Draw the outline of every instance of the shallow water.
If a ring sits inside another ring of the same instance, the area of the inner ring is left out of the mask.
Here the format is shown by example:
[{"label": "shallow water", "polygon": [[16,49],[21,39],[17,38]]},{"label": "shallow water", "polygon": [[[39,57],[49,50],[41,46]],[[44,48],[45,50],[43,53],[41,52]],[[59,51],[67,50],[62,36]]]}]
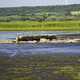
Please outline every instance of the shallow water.
[{"label": "shallow water", "polygon": [[38,54],[51,54],[59,53],[63,54],[61,53],[68,55],[73,55],[71,54],[79,55],[80,53],[80,44],[57,44],[45,43],[47,44],[43,43],[38,43],[40,44],[17,44],[19,45],[15,44],[0,44],[0,55],[2,52],[2,55],[14,56],[19,55],[25,55]]},{"label": "shallow water", "polygon": [[[9,55],[10,56],[23,55],[38,54],[49,54],[60,53],[69,54],[67,55],[73,54],[77,54],[75,55],[80,54],[80,43],[78,44],[71,44],[73,43],[67,44],[60,44],[46,43],[39,43],[33,44],[27,43],[29,44],[0,44],[0,55]],[[58,32],[49,31],[45,32],[47,31],[30,31],[24,32],[22,31],[18,32],[14,31],[16,32],[0,32],[0,40],[15,39],[17,35],[44,35],[42,34],[47,35],[51,35],[55,34],[56,35],[65,34],[69,34],[71,33],[64,32],[60,32],[56,31]]]}]

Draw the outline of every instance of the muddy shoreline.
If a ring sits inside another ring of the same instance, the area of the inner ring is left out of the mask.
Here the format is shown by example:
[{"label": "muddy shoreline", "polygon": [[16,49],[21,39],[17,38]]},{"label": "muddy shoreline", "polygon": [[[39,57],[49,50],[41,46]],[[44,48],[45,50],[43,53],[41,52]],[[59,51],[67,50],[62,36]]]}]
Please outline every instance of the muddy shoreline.
[{"label": "muddy shoreline", "polygon": [[50,39],[41,38],[40,41],[34,40],[30,41],[32,40],[24,41],[26,40],[22,40],[18,41],[17,39],[15,40],[0,40],[0,44],[3,43],[1,44],[12,43],[10,44],[14,43],[18,44],[19,43],[80,43],[80,39],[79,38],[71,39],[56,39],[48,40]]},{"label": "muddy shoreline", "polygon": [[[3,43],[6,44],[6,43],[11,43],[12,44],[12,43],[80,43],[80,33],[55,34],[55,33],[51,33],[51,34],[42,34],[42,35],[39,35],[39,34],[38,35],[36,34],[36,35],[31,36],[27,34],[16,35],[15,37],[13,37],[14,35],[11,36],[11,34],[9,32],[7,36],[5,36],[5,38],[4,38],[4,34],[2,32],[3,36],[2,35],[0,40],[0,45],[2,43],[3,44]],[[9,39],[7,38],[7,39],[5,39],[7,37],[9,36],[10,38]],[[16,32],[15,34],[17,34]],[[6,34],[7,34],[7,33]],[[4,38],[4,39],[3,38]]]}]

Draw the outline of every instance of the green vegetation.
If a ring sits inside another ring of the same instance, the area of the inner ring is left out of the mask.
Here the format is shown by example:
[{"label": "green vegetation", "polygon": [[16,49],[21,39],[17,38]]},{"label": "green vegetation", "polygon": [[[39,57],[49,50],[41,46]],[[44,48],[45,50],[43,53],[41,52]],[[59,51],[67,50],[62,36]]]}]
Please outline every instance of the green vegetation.
[{"label": "green vegetation", "polygon": [[75,55],[71,56],[61,55],[63,54],[57,55],[43,54],[41,55],[39,54],[27,56],[23,55],[25,56],[20,56],[23,54],[19,55],[18,55],[12,58],[6,57],[1,56],[0,59],[0,80],[80,80],[80,58],[79,54],[78,56]]},{"label": "green vegetation", "polygon": [[43,6],[27,7],[16,7],[4,8],[0,8],[0,31],[18,31],[25,30],[23,31],[30,30],[47,30],[62,31],[80,31],[80,14],[74,15],[73,12],[77,12],[80,13],[80,4],[73,4],[71,5],[54,6]]},{"label": "green vegetation", "polygon": [[70,12],[73,11],[80,11],[80,4],[74,4],[70,5],[66,5],[56,6],[58,5],[54,6],[43,6],[29,7],[24,6],[26,7],[16,7],[4,8],[0,8],[0,16],[13,16],[11,15],[15,16],[13,15],[17,16],[15,15],[20,16],[31,16],[32,15],[33,16],[38,15],[42,15],[46,13],[49,15],[62,15],[62,16],[66,15],[70,15]]},{"label": "green vegetation", "polygon": [[14,22],[16,21],[12,22],[0,22],[0,31],[4,31],[2,30],[7,31],[5,30],[9,31],[13,31],[13,30],[18,31],[25,30],[23,31],[32,30],[48,30],[61,31],[80,31],[80,21],[45,21],[41,22],[35,21],[20,21]]}]

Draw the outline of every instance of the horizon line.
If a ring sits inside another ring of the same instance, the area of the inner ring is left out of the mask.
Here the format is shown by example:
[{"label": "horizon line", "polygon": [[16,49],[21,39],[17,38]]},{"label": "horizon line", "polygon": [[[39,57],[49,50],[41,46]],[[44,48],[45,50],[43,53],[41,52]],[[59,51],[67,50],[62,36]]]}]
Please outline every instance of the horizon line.
[{"label": "horizon line", "polygon": [[71,4],[62,4],[50,5],[34,5],[30,6],[32,5],[28,6],[24,5],[25,6],[3,6],[5,7],[0,6],[0,8],[9,8],[22,7],[40,7],[53,6],[63,6],[76,5],[80,5],[80,2],[79,4],[75,4],[73,3]]}]

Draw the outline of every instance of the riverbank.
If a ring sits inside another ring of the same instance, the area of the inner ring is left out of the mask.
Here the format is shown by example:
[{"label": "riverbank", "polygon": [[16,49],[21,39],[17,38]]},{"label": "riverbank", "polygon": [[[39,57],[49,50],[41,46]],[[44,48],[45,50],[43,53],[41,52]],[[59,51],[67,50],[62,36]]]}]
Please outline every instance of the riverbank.
[{"label": "riverbank", "polygon": [[69,32],[71,33],[67,32],[61,32],[47,31],[28,31],[24,32],[26,31],[22,32],[17,32],[19,31],[14,32],[10,32],[6,31],[7,32],[3,31],[5,32],[0,32],[0,43],[80,43],[80,33],[78,32]]},{"label": "riverbank", "polygon": [[0,40],[0,44],[8,44],[11,43],[9,44],[16,43],[16,40]]},{"label": "riverbank", "polygon": [[15,40],[0,40],[0,44],[12,44],[17,43],[15,44],[25,43],[80,43],[80,39],[74,39],[62,40],[54,40],[50,41],[45,39],[42,39],[38,42],[36,40],[32,41],[18,41],[18,42]]},{"label": "riverbank", "polygon": [[35,21],[15,21],[13,22],[0,22],[0,31],[32,31],[30,30],[35,31],[80,31],[80,21],[45,21],[41,22]]}]

